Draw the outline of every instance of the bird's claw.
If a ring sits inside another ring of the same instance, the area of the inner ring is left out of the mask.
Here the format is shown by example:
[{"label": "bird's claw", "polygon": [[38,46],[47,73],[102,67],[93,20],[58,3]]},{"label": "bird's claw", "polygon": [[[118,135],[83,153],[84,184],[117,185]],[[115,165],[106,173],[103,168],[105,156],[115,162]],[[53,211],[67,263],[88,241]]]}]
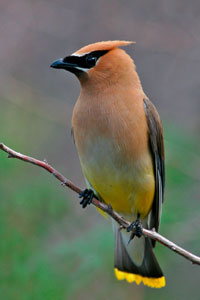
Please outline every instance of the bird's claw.
[{"label": "bird's claw", "polygon": [[131,223],[129,227],[128,225],[127,232],[130,232],[131,230],[130,240],[129,238],[128,245],[132,239],[136,236],[139,238],[141,237],[143,233],[142,230],[142,224],[139,217],[138,219],[137,217],[137,220]]},{"label": "bird's claw", "polygon": [[92,200],[94,196],[94,192],[90,189],[86,189],[84,190],[79,194],[79,198],[83,198],[82,199],[80,202],[80,203],[82,206],[82,208],[84,208],[88,205],[91,204]]}]

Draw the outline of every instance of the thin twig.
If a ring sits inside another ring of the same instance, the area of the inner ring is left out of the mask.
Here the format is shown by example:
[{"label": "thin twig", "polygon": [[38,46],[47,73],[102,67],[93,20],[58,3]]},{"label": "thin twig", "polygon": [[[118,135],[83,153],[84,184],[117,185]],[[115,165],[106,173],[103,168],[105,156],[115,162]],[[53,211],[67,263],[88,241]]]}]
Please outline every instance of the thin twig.
[{"label": "thin twig", "polygon": [[[52,174],[60,181],[62,185],[66,186],[77,193],[80,194],[82,190],[65,177],[59,172],[54,168],[45,161],[47,160],[41,161],[36,159],[22,154],[15,151],[8,147],[2,143],[0,143],[0,150],[2,150],[8,154],[8,158],[16,158],[21,160],[35,165],[41,167],[47,171]],[[187,251],[164,237],[153,230],[148,230],[142,227],[142,232],[144,236],[149,237],[157,241],[170,249],[175,252],[189,260],[194,264],[200,265],[200,257],[197,256]],[[115,211],[114,211],[110,205],[106,205],[100,201],[94,196],[92,200],[92,204],[97,207],[109,215],[117,222],[118,222],[121,228],[127,229],[131,223],[126,220],[122,217]]]}]

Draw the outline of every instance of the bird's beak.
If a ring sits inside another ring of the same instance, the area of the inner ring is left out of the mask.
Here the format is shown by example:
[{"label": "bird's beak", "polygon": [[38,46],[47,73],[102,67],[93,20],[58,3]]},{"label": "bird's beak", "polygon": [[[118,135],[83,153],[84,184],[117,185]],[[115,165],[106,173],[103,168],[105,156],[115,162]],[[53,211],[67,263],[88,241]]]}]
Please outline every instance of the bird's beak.
[{"label": "bird's beak", "polygon": [[50,66],[51,67],[57,69],[64,69],[70,71],[73,69],[75,69],[77,66],[77,64],[72,63],[65,61],[64,62],[62,58],[59,59],[53,62]]},{"label": "bird's beak", "polygon": [[64,63],[62,58],[60,59],[59,59],[53,62],[50,66],[51,67],[57,69],[63,69],[65,67],[65,63]]}]

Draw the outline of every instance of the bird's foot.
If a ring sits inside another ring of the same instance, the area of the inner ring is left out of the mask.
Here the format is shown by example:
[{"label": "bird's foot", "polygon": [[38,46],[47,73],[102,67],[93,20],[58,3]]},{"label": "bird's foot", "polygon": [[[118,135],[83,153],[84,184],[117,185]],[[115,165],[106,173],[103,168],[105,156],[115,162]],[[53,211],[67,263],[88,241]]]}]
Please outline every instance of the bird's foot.
[{"label": "bird's foot", "polygon": [[82,206],[82,208],[84,208],[88,205],[91,204],[92,200],[94,196],[94,192],[90,189],[86,189],[84,190],[79,194],[79,198],[83,198],[82,199],[80,202],[80,203]]},{"label": "bird's foot", "polygon": [[140,220],[140,219],[135,220],[137,221],[132,222],[128,228],[127,227],[127,232],[133,231],[134,233],[137,237],[141,237],[142,235],[142,224]]},{"label": "bird's foot", "polygon": [[141,237],[143,233],[142,231],[143,227],[142,229],[142,224],[140,218],[140,216],[137,216],[139,217],[135,220],[137,221],[132,222],[128,228],[127,227],[127,232],[131,232],[130,238],[128,242],[128,245],[132,239],[136,236],[139,238]]}]

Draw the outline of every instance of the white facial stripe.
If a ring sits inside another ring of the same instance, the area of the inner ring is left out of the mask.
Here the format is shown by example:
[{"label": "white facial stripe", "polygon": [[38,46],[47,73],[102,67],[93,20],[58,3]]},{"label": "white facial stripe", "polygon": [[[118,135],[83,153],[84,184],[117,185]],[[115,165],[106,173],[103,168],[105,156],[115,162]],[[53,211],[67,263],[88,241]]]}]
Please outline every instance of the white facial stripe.
[{"label": "white facial stripe", "polygon": [[75,67],[75,69],[77,69],[81,71],[86,72],[90,69],[88,68]]},{"label": "white facial stripe", "polygon": [[91,52],[89,52],[81,54],[79,54],[75,52],[76,53],[72,53],[71,56],[82,57],[87,54]]}]

